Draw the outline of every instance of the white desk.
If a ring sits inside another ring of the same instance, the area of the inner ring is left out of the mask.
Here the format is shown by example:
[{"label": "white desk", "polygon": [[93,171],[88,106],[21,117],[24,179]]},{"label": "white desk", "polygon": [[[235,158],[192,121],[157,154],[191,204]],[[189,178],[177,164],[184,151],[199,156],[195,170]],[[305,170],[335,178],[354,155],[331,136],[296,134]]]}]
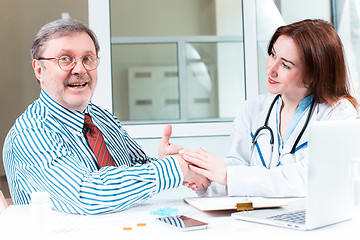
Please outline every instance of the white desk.
[{"label": "white desk", "polygon": [[[259,239],[263,240],[274,239],[279,240],[284,239],[288,240],[299,239],[307,240],[308,238],[315,239],[360,239],[360,226],[357,221],[349,221],[337,224],[311,231],[302,231],[264,225],[237,220],[230,217],[231,212],[225,211],[209,213],[202,212],[188,205],[179,199],[169,200],[159,200],[153,199],[131,209],[121,212],[109,214],[91,216],[73,215],[52,211],[52,229],[51,236],[44,237],[44,239],[102,239],[121,239],[125,240],[140,239],[170,239],[184,239],[188,240],[193,239]],[[35,233],[30,230],[28,219],[29,206],[17,206],[13,205],[0,215],[0,234],[2,240],[4,235],[10,239],[34,239],[41,233]],[[209,229],[184,232],[180,231],[159,223],[154,219],[156,216],[150,214],[150,211],[165,207],[178,208],[180,213],[210,223]],[[147,225],[139,228],[136,223],[146,223]],[[132,227],[132,230],[123,230],[123,227]]]}]

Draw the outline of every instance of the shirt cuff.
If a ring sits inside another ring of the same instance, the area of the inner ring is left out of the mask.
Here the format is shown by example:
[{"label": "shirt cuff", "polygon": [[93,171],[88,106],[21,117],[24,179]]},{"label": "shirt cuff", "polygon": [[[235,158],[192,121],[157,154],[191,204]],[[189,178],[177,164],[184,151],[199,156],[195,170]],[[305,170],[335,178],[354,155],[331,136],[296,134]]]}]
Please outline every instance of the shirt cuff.
[{"label": "shirt cuff", "polygon": [[183,175],[179,164],[175,157],[171,156],[168,156],[168,157],[154,161],[150,164],[153,164],[157,181],[156,189],[156,193],[158,193],[164,190],[169,189],[176,188],[180,186],[182,184],[183,180]]}]

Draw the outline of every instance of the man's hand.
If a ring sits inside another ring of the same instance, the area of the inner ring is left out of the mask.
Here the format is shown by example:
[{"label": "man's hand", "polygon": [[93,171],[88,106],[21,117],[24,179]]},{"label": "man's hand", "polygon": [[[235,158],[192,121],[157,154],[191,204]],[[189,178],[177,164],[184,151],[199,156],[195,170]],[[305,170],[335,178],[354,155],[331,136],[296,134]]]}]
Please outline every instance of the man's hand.
[{"label": "man's hand", "polygon": [[179,155],[174,156],[176,157],[181,168],[184,178],[184,180],[183,185],[184,185],[194,190],[200,191],[209,186],[211,182],[205,177],[190,170],[189,167],[188,163]]},{"label": "man's hand", "polygon": [[158,158],[161,159],[162,159],[167,156],[172,155],[178,154],[178,153],[183,147],[179,145],[170,143],[169,141],[172,133],[172,126],[169,124],[168,123],[165,127],[163,135],[159,145]]}]

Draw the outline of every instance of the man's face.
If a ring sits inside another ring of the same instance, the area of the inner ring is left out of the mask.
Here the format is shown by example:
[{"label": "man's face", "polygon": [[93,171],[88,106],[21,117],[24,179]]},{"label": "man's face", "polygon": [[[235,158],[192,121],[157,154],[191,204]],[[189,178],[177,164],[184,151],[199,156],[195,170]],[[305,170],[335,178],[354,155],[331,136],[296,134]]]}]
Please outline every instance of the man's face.
[{"label": "man's face", "polygon": [[45,58],[58,58],[64,56],[68,56],[76,58],[76,64],[72,70],[65,71],[60,68],[57,60],[33,60],[33,66],[35,74],[39,81],[41,87],[51,98],[64,107],[69,109],[83,112],[93,96],[97,82],[97,69],[90,71],[85,68],[82,63],[83,56],[96,55],[95,45],[89,35],[83,32],[79,32],[58,38],[49,40],[44,46],[44,50],[40,57]]}]

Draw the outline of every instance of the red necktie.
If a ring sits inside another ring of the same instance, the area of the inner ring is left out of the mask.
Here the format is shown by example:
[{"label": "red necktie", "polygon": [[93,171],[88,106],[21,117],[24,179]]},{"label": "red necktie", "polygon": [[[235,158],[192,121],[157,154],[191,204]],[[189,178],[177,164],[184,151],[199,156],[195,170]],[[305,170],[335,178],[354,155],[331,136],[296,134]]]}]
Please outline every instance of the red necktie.
[{"label": "red necktie", "polygon": [[114,162],[107,148],[102,134],[92,121],[91,117],[89,114],[85,114],[84,126],[85,134],[87,140],[97,159],[99,168],[106,166],[115,166]]}]

